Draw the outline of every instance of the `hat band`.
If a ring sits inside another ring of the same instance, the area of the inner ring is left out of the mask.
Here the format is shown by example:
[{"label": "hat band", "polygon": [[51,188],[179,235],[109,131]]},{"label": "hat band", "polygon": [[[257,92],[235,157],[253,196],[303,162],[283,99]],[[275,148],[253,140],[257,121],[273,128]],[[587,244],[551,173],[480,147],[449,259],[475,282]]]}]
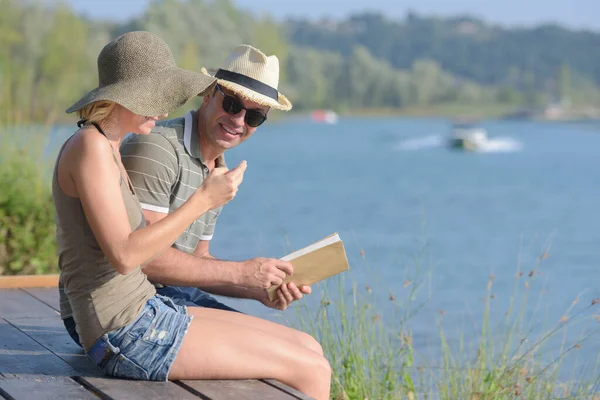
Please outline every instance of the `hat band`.
[{"label": "hat band", "polygon": [[248,76],[234,72],[222,69],[219,69],[215,75],[216,78],[226,80],[238,84],[254,91],[258,93],[266,96],[278,102],[278,90],[262,82]]}]

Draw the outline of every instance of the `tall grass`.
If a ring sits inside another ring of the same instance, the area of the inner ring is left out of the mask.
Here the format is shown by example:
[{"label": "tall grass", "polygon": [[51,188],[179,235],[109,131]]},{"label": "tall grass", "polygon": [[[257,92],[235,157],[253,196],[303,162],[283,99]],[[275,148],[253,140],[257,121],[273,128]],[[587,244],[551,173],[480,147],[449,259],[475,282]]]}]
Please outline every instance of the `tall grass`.
[{"label": "tall grass", "polygon": [[[537,314],[544,295],[542,287],[537,303],[531,299],[533,285],[537,283],[536,272],[547,255],[545,250],[528,273],[523,273],[519,264],[514,280],[514,285],[508,308],[497,317],[497,309],[492,307],[494,276],[490,276],[485,289],[477,335],[460,334],[455,346],[449,345],[445,324],[456,325],[456,321],[448,321],[448,315],[432,316],[431,329],[437,330],[440,350],[435,359],[427,359],[413,344],[411,326],[412,319],[429,299],[428,294],[422,302],[417,302],[418,293],[424,284],[417,282],[422,274],[422,258],[418,256],[413,279],[404,281],[405,294],[402,300],[391,294],[389,300],[394,306],[392,315],[383,315],[370,293],[381,289],[367,286],[361,290],[357,284],[349,284],[341,277],[322,290],[320,306],[315,311],[305,307],[298,307],[299,318],[296,327],[313,335],[320,341],[333,370],[331,399],[442,399],[446,400],[521,399],[535,400],[548,399],[587,399],[600,400],[600,371],[598,364],[588,365],[583,381],[570,359],[579,351],[585,351],[586,342],[600,340],[600,299],[595,299],[583,306],[577,298],[565,315],[546,328],[538,320]],[[597,320],[589,332],[582,331],[578,338],[567,341],[566,329],[580,321]],[[571,364],[563,364],[567,356]]]},{"label": "tall grass", "polygon": [[[451,349],[446,340],[444,328],[440,325],[439,329],[442,346],[442,366],[436,386],[441,398],[447,399],[458,398],[481,399],[589,399],[598,388],[598,381],[580,382],[573,374],[570,380],[562,380],[560,376],[563,359],[571,353],[582,348],[587,340],[593,337],[597,341],[599,329],[594,330],[571,342],[566,342],[566,330],[568,325],[587,314],[595,305],[595,301],[578,311],[576,315],[570,318],[562,317],[555,326],[545,330],[532,327],[525,311],[529,295],[529,281],[523,281],[527,292],[518,295],[521,301],[519,306],[516,310],[512,300],[506,315],[496,329],[492,327],[490,305],[494,296],[492,292],[494,276],[490,276],[487,286],[481,328],[478,339],[472,344],[471,349],[475,349],[475,355],[465,347],[463,338],[458,349]],[[558,349],[553,350],[553,342],[560,342]],[[516,282],[522,281],[519,273]]]},{"label": "tall grass", "polygon": [[31,274],[44,274],[58,271],[55,238],[55,213],[52,201],[49,172],[52,166],[44,156],[45,141],[38,134],[32,135],[26,132],[3,129],[0,135],[0,275]]}]

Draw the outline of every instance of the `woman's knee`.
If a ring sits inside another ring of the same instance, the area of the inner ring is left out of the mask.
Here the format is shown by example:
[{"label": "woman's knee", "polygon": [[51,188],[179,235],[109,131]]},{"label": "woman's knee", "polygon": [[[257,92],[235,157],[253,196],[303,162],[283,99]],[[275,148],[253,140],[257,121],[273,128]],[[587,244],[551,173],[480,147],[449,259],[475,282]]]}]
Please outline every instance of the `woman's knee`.
[{"label": "woman's knee", "polygon": [[325,355],[324,354],[323,349],[320,343],[312,336],[304,332],[300,332],[300,343],[305,347],[315,352],[321,356]]},{"label": "woman's knee", "polygon": [[311,382],[318,383],[322,387],[328,387],[330,386],[332,371],[329,361],[323,356],[315,355],[313,357],[310,368],[305,371],[310,375],[309,379]]},{"label": "woman's knee", "polygon": [[330,382],[331,377],[332,373],[332,369],[330,364],[328,360],[323,356],[321,356],[319,362],[319,371],[320,369],[322,375],[327,382]]}]

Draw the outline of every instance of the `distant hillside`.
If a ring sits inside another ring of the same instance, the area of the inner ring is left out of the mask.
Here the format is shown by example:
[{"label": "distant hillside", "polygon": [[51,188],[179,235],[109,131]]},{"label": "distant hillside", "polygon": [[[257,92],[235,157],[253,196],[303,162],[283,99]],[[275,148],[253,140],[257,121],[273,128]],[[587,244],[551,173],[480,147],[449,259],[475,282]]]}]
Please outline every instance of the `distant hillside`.
[{"label": "distant hillside", "polygon": [[293,45],[309,47],[350,56],[357,45],[364,46],[373,57],[386,61],[396,69],[410,69],[417,59],[429,59],[438,63],[444,71],[483,85],[507,85],[521,89],[534,88],[545,91],[555,84],[561,69],[566,66],[570,69],[573,82],[600,84],[600,33],[568,30],[554,25],[548,25],[525,29],[509,29],[487,24],[477,19],[467,17],[443,19],[418,16],[410,13],[404,20],[391,20],[380,14],[367,13],[353,16],[341,22],[323,21],[291,20],[286,23],[288,39]]},{"label": "distant hillside", "polygon": [[[148,30],[161,36],[168,43],[181,67],[193,70],[218,66],[234,46],[241,43],[251,44],[270,54],[276,54],[281,62],[280,88],[293,102],[295,111],[329,108],[346,113],[365,112],[383,112],[413,114],[439,113],[450,114],[504,114],[508,112],[529,115],[531,110],[558,109],[559,117],[600,116],[600,33],[578,32],[552,26],[529,29],[507,29],[493,26],[472,18],[427,18],[411,15],[400,21],[391,21],[379,14],[360,14],[341,22],[314,22],[298,20],[280,23],[266,16],[257,17],[237,7],[233,0],[153,0],[141,15],[127,22],[98,21],[79,16],[65,4],[34,1],[0,0],[0,125],[40,121],[48,123],[67,118],[64,109],[97,83],[96,58],[101,48],[112,38],[130,30]],[[193,99],[187,107],[198,106],[202,99]]]}]

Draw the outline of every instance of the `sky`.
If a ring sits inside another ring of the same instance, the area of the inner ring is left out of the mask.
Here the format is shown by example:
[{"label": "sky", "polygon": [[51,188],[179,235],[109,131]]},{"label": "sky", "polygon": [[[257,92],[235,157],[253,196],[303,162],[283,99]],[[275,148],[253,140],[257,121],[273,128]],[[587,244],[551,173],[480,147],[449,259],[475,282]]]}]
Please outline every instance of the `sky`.
[{"label": "sky", "polygon": [[[306,17],[314,19],[323,17],[342,18],[352,13],[367,11],[379,11],[392,18],[403,18],[409,10],[424,15],[450,16],[467,14],[482,18],[489,22],[510,26],[531,26],[543,23],[557,23],[573,29],[587,29],[600,31],[600,0],[234,0],[239,7],[260,14],[267,13],[278,19],[289,17]],[[103,18],[122,21],[140,14],[148,4],[150,0],[66,0],[79,12],[93,18]]]}]

